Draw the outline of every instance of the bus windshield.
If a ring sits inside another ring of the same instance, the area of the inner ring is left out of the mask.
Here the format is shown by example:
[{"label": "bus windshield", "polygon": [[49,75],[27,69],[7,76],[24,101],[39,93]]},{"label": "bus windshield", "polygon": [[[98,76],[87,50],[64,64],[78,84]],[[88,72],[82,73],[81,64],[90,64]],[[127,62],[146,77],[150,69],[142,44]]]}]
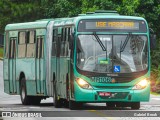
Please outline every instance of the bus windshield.
[{"label": "bus windshield", "polygon": [[133,34],[121,35],[101,35],[93,34],[91,35],[78,35],[77,40],[77,66],[80,70],[92,72],[101,73],[126,73],[137,72],[145,70],[148,68],[148,53],[147,40],[147,36],[145,35],[137,35]]}]

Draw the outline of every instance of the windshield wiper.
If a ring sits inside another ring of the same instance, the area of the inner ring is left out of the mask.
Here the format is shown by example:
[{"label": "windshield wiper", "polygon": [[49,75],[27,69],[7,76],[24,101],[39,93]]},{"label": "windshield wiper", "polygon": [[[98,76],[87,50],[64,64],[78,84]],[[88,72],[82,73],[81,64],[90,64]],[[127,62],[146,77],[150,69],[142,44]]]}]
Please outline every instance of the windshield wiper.
[{"label": "windshield wiper", "polygon": [[122,46],[122,42],[121,40],[120,49],[120,61],[121,59],[121,52],[123,52],[130,38],[133,36],[131,32],[127,35],[127,36]]},{"label": "windshield wiper", "polygon": [[123,52],[129,40],[132,36],[132,33],[129,33],[126,38],[122,46],[122,42],[121,40],[120,49],[120,53]]},{"label": "windshield wiper", "polygon": [[[104,45],[100,39],[99,38],[97,34],[95,33],[97,32],[93,32],[93,34],[95,37],[97,41],[101,47],[103,51],[106,51],[106,61],[108,61],[107,57],[107,41],[105,41],[105,45],[106,45],[105,47]],[[106,72],[108,68],[109,69],[107,66],[106,68]]]},{"label": "windshield wiper", "polygon": [[104,45],[101,41],[96,33],[97,32],[93,32],[93,34],[95,37],[97,41],[101,47],[103,51],[107,51]]}]

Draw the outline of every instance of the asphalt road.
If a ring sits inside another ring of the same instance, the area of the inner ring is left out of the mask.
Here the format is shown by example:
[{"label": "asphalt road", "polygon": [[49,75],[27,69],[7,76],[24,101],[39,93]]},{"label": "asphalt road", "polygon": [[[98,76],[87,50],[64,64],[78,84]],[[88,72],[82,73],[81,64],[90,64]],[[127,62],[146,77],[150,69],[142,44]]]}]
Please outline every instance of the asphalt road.
[{"label": "asphalt road", "polygon": [[[31,118],[33,117],[27,118],[23,118],[24,119],[23,120],[27,119],[32,120],[38,119],[43,120],[48,120],[52,119],[59,120],[65,119],[63,120],[71,120],[69,119],[75,120],[73,119],[79,120],[83,119],[84,120],[116,120],[114,119],[119,120],[138,119],[151,119],[160,120],[160,99],[160,95],[154,96],[156,95],[151,95],[150,100],[150,102],[142,102],[141,104],[141,108],[138,110],[132,110],[129,108],[118,108],[108,109],[105,105],[104,103],[92,103],[84,104],[84,107],[80,110],[78,110],[72,111],[67,108],[64,107],[60,108],[55,108],[53,105],[53,98],[49,98],[45,100],[42,100],[41,104],[38,106],[28,105],[30,106],[25,106],[21,104],[20,97],[19,95],[9,95],[5,93],[4,94],[3,77],[3,63],[4,62],[0,61],[0,111],[3,112],[8,111],[12,111],[11,115],[12,114],[17,115],[19,113],[19,115],[28,115],[28,112],[35,113],[38,115],[43,116],[42,118]],[[3,117],[3,119],[8,120],[12,119],[8,117]],[[11,118],[14,120],[22,119],[22,118]],[[14,114],[14,113],[18,111],[18,113]],[[159,117],[155,117],[156,115],[159,116]],[[138,116],[141,115],[141,117]],[[149,117],[146,116],[150,115],[149,116]],[[36,112],[41,112],[39,113]],[[46,117],[49,116],[51,117]]]}]

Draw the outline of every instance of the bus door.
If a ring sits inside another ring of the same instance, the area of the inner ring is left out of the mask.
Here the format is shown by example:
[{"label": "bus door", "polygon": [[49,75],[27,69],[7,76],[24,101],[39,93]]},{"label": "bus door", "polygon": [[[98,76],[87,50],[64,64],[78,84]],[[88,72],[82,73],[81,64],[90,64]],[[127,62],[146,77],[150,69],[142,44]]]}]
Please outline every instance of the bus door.
[{"label": "bus door", "polygon": [[60,84],[61,89],[60,87],[61,91],[61,94],[63,98],[67,98],[68,96],[69,83],[68,79],[69,80],[67,77],[69,76],[67,76],[69,72],[69,61],[70,63],[69,59],[70,61],[69,54],[69,37],[71,28],[67,27],[66,28],[62,28],[62,34],[61,43],[60,47],[61,51],[60,57],[61,55],[60,60],[60,72],[61,70],[60,77],[61,86]]},{"label": "bus door", "polygon": [[44,71],[45,73],[44,68],[44,63],[43,54],[44,56],[43,50],[44,52],[43,36],[39,36],[37,37],[36,46],[36,89],[38,94],[45,92],[43,90],[43,89]]},{"label": "bus door", "polygon": [[9,53],[9,82],[10,88],[9,86],[10,92],[11,93],[16,93],[17,92],[16,87],[16,38],[11,38],[10,42]]}]

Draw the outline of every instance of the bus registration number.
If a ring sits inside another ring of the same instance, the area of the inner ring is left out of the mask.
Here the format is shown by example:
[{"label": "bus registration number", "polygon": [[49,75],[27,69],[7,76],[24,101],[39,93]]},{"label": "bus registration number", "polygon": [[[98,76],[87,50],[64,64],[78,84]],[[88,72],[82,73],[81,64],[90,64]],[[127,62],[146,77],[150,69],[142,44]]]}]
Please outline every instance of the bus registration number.
[{"label": "bus registration number", "polygon": [[99,92],[99,96],[111,96],[111,93],[109,92]]}]

